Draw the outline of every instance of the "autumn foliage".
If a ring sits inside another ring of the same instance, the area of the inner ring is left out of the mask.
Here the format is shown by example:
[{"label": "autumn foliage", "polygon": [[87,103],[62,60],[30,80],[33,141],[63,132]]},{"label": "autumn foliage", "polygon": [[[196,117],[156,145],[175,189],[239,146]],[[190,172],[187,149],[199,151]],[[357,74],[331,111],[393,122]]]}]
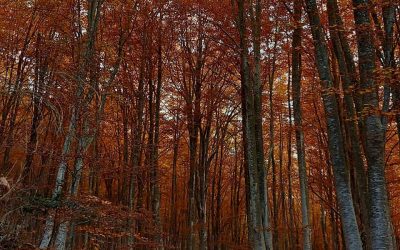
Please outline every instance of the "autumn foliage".
[{"label": "autumn foliage", "polygon": [[1,0],[0,5],[0,249],[398,249],[400,237],[400,68],[400,8],[397,0],[304,0],[197,0]]}]

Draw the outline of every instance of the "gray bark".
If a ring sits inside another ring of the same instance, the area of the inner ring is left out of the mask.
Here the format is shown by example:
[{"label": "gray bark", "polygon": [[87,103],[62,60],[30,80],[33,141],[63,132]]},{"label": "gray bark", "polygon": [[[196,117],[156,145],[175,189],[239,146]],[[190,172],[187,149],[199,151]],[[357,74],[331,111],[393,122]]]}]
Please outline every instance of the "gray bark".
[{"label": "gray bark", "polygon": [[[94,89],[97,89],[94,85],[98,83],[91,74],[91,81],[92,86],[86,95],[84,91],[85,85],[84,80],[90,71],[89,68],[93,58],[94,54],[97,29],[100,16],[100,12],[103,1],[99,0],[89,0],[88,17],[88,39],[86,45],[84,58],[81,66],[77,74],[78,82],[75,96],[77,101],[72,110],[70,123],[62,151],[61,161],[58,168],[56,183],[52,197],[53,200],[57,200],[60,196],[65,183],[67,166],[67,157],[71,150],[71,144],[77,131],[78,119],[83,120],[82,133],[78,137],[77,155],[75,161],[73,178],[69,192],[73,196],[77,195],[83,167],[83,158],[88,148],[93,140],[97,135],[97,130],[99,129],[101,117],[104,111],[106,99],[106,95],[102,94],[100,105],[96,111],[96,125],[93,131],[90,130],[87,112],[90,104],[94,96]],[[123,33],[120,33],[117,55],[117,59],[108,79],[104,84],[106,87],[112,84],[118,72],[122,55],[123,46],[126,40]],[[51,239],[52,232],[54,228],[54,216],[50,216],[54,213],[50,210],[50,215],[46,221],[45,232],[40,245],[42,249],[48,248]],[[66,221],[61,224],[57,233],[55,245],[57,249],[65,249],[68,230],[70,222]]]},{"label": "gray bark", "polygon": [[[254,0],[256,2],[250,1],[250,12],[252,31],[252,35],[254,50],[254,66],[252,79],[254,82],[253,88],[254,100],[255,132],[256,148],[256,158],[258,175],[260,207],[261,211],[262,227],[264,234],[265,245],[267,249],[273,249],[273,237],[270,228],[267,183],[267,174],[264,156],[264,144],[262,120],[262,93],[261,70],[261,0]],[[254,4],[254,10],[252,9]]]},{"label": "gray bark", "polygon": [[[288,223],[289,235],[289,245],[292,246],[296,244],[297,236],[297,231],[294,224],[295,223],[294,212],[293,190],[292,189],[292,130],[293,126],[292,119],[292,115],[291,92],[291,80],[289,77],[288,84],[288,106],[289,124],[288,139],[287,154],[288,160],[287,165],[288,181],[287,179],[288,185],[288,199],[289,219]],[[290,69],[289,67],[289,71],[288,75],[290,76],[291,74]]]},{"label": "gray bark", "polygon": [[65,221],[61,223],[58,228],[58,231],[54,244],[56,250],[62,250],[66,249],[66,245],[67,237],[69,229],[70,223],[69,221]]},{"label": "gray bark", "polygon": [[307,250],[312,249],[311,240],[311,228],[309,216],[308,182],[306,164],[305,154],[304,135],[302,125],[301,95],[301,37],[302,29],[300,24],[302,12],[302,4],[300,0],[294,0],[294,13],[295,29],[293,33],[292,48],[292,84],[293,106],[294,120],[296,140],[296,144],[298,164],[300,185],[302,220],[303,236],[303,249]]},{"label": "gray bark", "polygon": [[351,152],[350,153],[351,157],[350,164],[352,164],[355,172],[355,201],[358,200],[355,204],[359,203],[361,218],[360,223],[365,234],[365,247],[370,247],[370,234],[368,213],[367,182],[366,172],[364,168],[361,146],[359,140],[360,137],[357,123],[358,119],[354,104],[354,99],[352,93],[352,89],[353,85],[351,81],[351,77],[346,64],[344,49],[347,43],[345,37],[340,35],[340,33],[343,28],[343,24],[339,14],[338,5],[336,0],[328,0],[328,14],[331,39],[333,43],[334,53],[338,62],[339,72],[343,83],[344,95],[344,100],[346,109],[345,120],[345,126],[348,133]]},{"label": "gray bark", "polygon": [[247,213],[248,239],[253,249],[272,249],[272,234],[270,229],[269,220],[267,199],[266,174],[264,163],[263,141],[261,111],[261,91],[262,89],[260,77],[260,22],[261,8],[260,1],[256,1],[255,10],[251,1],[251,9],[254,55],[254,74],[251,78],[248,57],[248,41],[246,29],[246,8],[245,1],[241,0],[237,0],[238,13],[237,26],[240,37],[240,58],[241,64],[240,69],[241,77],[242,99],[242,114],[244,154],[246,173],[245,177],[246,183]]},{"label": "gray bark", "polygon": [[257,167],[254,152],[256,152],[255,148],[254,127],[254,112],[252,107],[254,102],[252,94],[252,88],[249,75],[249,71],[247,47],[248,46],[246,30],[244,0],[237,0],[238,10],[238,17],[237,26],[239,31],[240,39],[241,74],[242,96],[242,109],[244,156],[246,172],[246,187],[247,209],[247,218],[248,236],[252,249],[266,249],[264,234],[260,232],[261,224],[261,217],[259,209],[259,203]]},{"label": "gray bark", "polygon": [[[390,100],[391,94],[391,89],[390,82],[393,76],[392,70],[394,66],[394,53],[393,55],[394,49],[393,44],[394,40],[393,36],[395,19],[395,5],[393,0],[385,0],[382,4],[382,13],[384,28],[384,33],[385,33],[383,41],[383,52],[384,60],[383,64],[385,77],[384,93],[382,111],[385,113],[389,111]],[[382,120],[382,124],[384,128],[386,135],[387,123],[387,117],[383,115]]]},{"label": "gray bark", "polygon": [[392,233],[390,226],[391,221],[388,209],[389,208],[386,185],[384,166],[384,157],[385,129],[382,123],[381,116],[376,112],[379,107],[379,102],[376,90],[377,88],[374,77],[374,72],[376,68],[375,61],[376,56],[372,33],[370,28],[371,24],[370,15],[368,8],[369,0],[353,0],[354,11],[358,48],[360,83],[362,93],[363,113],[364,117],[366,149],[365,150],[368,166],[368,177],[370,209],[371,245],[373,249],[391,249],[392,245],[391,243]]},{"label": "gray bark", "polygon": [[[274,248],[277,248],[278,236],[277,238],[278,216],[277,191],[276,190],[277,185],[276,178],[276,172],[275,149],[275,137],[274,120],[275,122],[274,115],[275,117],[273,98],[273,86],[275,75],[275,54],[272,62],[271,71],[268,75],[269,99],[269,108],[270,114],[269,129],[269,144],[268,161],[267,170],[272,169],[272,207],[272,229],[274,241]],[[276,47],[276,41],[273,43],[275,44],[274,53],[276,53],[275,49]]]},{"label": "gray bark", "polygon": [[[63,186],[65,181],[65,177],[67,168],[67,156],[70,152],[71,148],[71,144],[76,130],[76,123],[77,123],[75,111],[76,110],[74,107],[68,130],[65,140],[61,156],[61,161],[58,167],[57,175],[56,180],[55,187],[53,191],[52,198],[54,200],[58,200],[61,194]],[[47,249],[51,241],[52,236],[54,228],[54,223],[56,211],[51,209],[48,216],[46,220],[45,229],[39,248],[42,249]]]},{"label": "gray bark", "polygon": [[177,241],[177,236],[178,232],[177,227],[177,208],[176,204],[177,200],[177,171],[178,155],[180,136],[180,131],[179,133],[180,125],[179,116],[179,112],[178,110],[176,111],[174,128],[173,149],[172,171],[171,190],[171,197],[170,214],[171,212],[170,219],[170,232],[172,239],[171,238],[172,243]]},{"label": "gray bark", "polygon": [[346,165],[344,147],[344,141],[340,124],[337,100],[335,94],[333,87],[333,81],[330,69],[330,65],[327,47],[324,38],[325,36],[322,28],[318,11],[317,5],[315,0],[306,0],[306,9],[311,27],[315,50],[316,63],[323,91],[323,101],[326,118],[328,137],[328,146],[334,174],[336,191],[339,207],[340,214],[342,219],[344,238],[347,249],[362,249],[362,244],[355,214],[351,192],[346,171]]},{"label": "gray bark", "polygon": [[46,219],[44,231],[44,234],[42,238],[41,242],[39,246],[40,249],[47,249],[50,244],[51,239],[54,228],[55,220],[55,212],[53,209],[49,214]]}]

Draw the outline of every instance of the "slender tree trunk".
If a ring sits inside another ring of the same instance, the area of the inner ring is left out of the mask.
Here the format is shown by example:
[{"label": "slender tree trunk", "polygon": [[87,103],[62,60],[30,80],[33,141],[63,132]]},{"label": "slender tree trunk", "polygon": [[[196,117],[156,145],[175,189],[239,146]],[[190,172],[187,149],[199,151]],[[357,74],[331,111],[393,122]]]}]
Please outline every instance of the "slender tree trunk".
[{"label": "slender tree trunk", "polygon": [[262,88],[260,78],[260,24],[261,6],[260,1],[256,1],[255,8],[251,6],[251,13],[253,37],[254,55],[254,75],[250,78],[250,70],[248,60],[248,41],[246,29],[246,6],[244,0],[237,0],[238,12],[237,26],[240,37],[240,47],[242,102],[243,142],[246,173],[247,220],[248,225],[248,236],[252,249],[272,249],[272,235],[270,230],[267,197],[266,172],[264,162],[263,141],[261,111],[261,94]]},{"label": "slender tree trunk", "polygon": [[[397,126],[397,134],[399,142],[400,142],[400,87],[398,85],[393,91],[393,109],[399,112],[398,114],[396,114],[395,118]],[[398,153],[400,158],[400,146],[399,148],[399,152]]]},{"label": "slender tree trunk", "polygon": [[[287,166],[287,173],[288,177],[287,181],[288,187],[288,202],[289,218],[288,222],[289,238],[289,247],[293,248],[296,244],[297,235],[296,231],[297,231],[294,225],[294,204],[293,200],[292,181],[292,106],[291,101],[292,103],[291,96],[291,81],[289,78],[288,84],[288,88],[287,92],[288,96],[288,109],[289,123],[288,136],[287,155],[288,159]],[[291,72],[289,71],[289,77]]]},{"label": "slender tree trunk", "polygon": [[[72,112],[71,118],[67,134],[66,135],[62,151],[60,164],[58,166],[56,181],[52,196],[52,200],[59,200],[65,180],[65,178],[67,167],[67,155],[70,153],[72,140],[75,134],[77,124],[76,113],[76,108],[74,108]],[[48,249],[52,236],[54,228],[55,219],[56,211],[52,209],[49,212],[49,214],[46,220],[45,227],[45,231],[39,247],[41,249]],[[77,96],[81,96],[80,87],[78,90]]]},{"label": "slender tree trunk", "polygon": [[[202,192],[197,188],[201,188],[202,184],[199,178],[203,173],[200,169],[201,168],[199,160],[201,158],[200,151],[202,145],[199,145],[199,137],[201,129],[202,119],[201,109],[202,85],[203,80],[201,75],[204,64],[204,36],[201,30],[202,26],[202,20],[199,16],[197,40],[195,51],[196,51],[194,62],[192,63],[192,70],[193,74],[189,84],[191,90],[186,92],[187,118],[188,123],[187,126],[189,134],[189,180],[188,185],[189,189],[188,212],[188,225],[189,231],[187,248],[190,250],[197,248],[198,239],[195,227],[199,219],[196,215],[196,197],[201,194],[195,192]],[[199,244],[203,244],[204,238],[202,240]],[[199,247],[207,247],[206,245],[202,245]]]},{"label": "slender tree trunk", "polygon": [[[382,110],[384,114],[389,111],[390,99],[392,90],[391,89],[391,79],[393,78],[394,58],[393,35],[394,31],[395,13],[395,5],[393,0],[385,0],[382,4],[382,13],[384,28],[383,51],[383,56],[384,78],[384,92]],[[385,134],[386,134],[387,124],[387,117],[382,115],[382,126],[383,124]]]},{"label": "slender tree trunk", "polygon": [[14,142],[14,138],[15,134],[14,130],[16,129],[16,121],[19,110],[19,107],[21,103],[21,99],[22,99],[21,93],[18,93],[16,97],[15,105],[13,107],[11,111],[11,114],[9,124],[9,129],[7,132],[7,136],[4,154],[3,157],[3,164],[4,172],[8,171],[10,169],[11,165],[10,160],[10,156]]},{"label": "slender tree trunk", "polygon": [[284,224],[281,226],[283,231],[282,242],[279,246],[282,249],[287,249],[289,245],[288,244],[288,230],[286,226],[288,224],[286,204],[286,187],[284,179],[283,164],[284,141],[283,136],[283,125],[282,112],[279,116],[279,177],[280,199],[280,208],[282,212],[282,217],[281,219]]},{"label": "slender tree trunk", "polygon": [[[3,162],[2,175],[5,175],[9,169],[10,165],[10,156],[13,145],[15,125],[17,116],[21,102],[22,96],[22,89],[24,81],[25,75],[25,70],[27,65],[26,60],[26,54],[31,40],[35,33],[34,27],[35,27],[34,21],[36,20],[35,15],[36,14],[32,14],[29,19],[29,23],[21,50],[19,51],[18,60],[15,77],[15,84],[11,90],[11,85],[13,72],[13,68],[12,66],[9,78],[9,82],[7,91],[11,96],[7,100],[5,106],[2,111],[0,126],[0,145],[5,141],[6,145],[1,145],[6,147],[3,156]],[[5,132],[8,116],[9,118],[9,129],[7,132],[7,136],[5,136]],[[13,66],[14,64],[14,58],[13,60]]]},{"label": "slender tree trunk", "polygon": [[180,125],[179,118],[179,111],[176,111],[176,118],[175,116],[176,121],[174,129],[173,148],[173,157],[172,168],[171,199],[171,203],[170,210],[171,214],[170,223],[170,233],[172,238],[172,242],[176,243],[177,241],[178,232],[177,227],[177,208],[176,204],[177,200],[177,167],[178,157],[179,143],[180,135],[179,130],[180,128],[179,123]]},{"label": "slender tree trunk", "polygon": [[[87,97],[84,92],[85,85],[84,78],[89,73],[88,66],[92,61],[94,53],[95,35],[97,32],[97,26],[100,14],[101,5],[102,5],[101,1],[94,0],[89,3],[88,20],[88,35],[89,37],[85,45],[86,45],[84,58],[82,64],[80,61],[80,67],[77,74],[78,82],[75,96],[76,100],[76,103],[73,108],[68,131],[65,138],[61,156],[61,160],[58,169],[55,188],[54,187],[52,198],[54,200],[58,200],[62,192],[66,177],[67,164],[67,157],[71,149],[71,145],[76,133],[78,124],[78,120],[84,118],[82,111],[84,111],[89,104],[85,103]],[[54,217],[55,212],[51,211],[46,221],[45,231],[40,246],[41,250],[48,248],[52,237],[54,226]],[[59,233],[56,240],[56,249],[65,249],[65,241],[69,222],[60,224]],[[93,90],[89,92],[93,94]],[[89,96],[88,100],[92,100]]]},{"label": "slender tree trunk", "polygon": [[323,90],[323,101],[325,110],[328,136],[328,141],[330,156],[333,165],[335,181],[336,192],[338,200],[340,213],[342,220],[346,246],[349,249],[362,249],[362,243],[358,227],[350,188],[346,171],[346,165],[344,147],[344,142],[339,117],[337,100],[333,89],[333,81],[331,73],[327,47],[324,40],[324,35],[319,17],[317,5],[315,0],[306,0],[306,7],[312,31],[314,42],[316,62]]},{"label": "slender tree trunk", "polygon": [[259,250],[266,249],[264,234],[260,229],[262,226],[262,221],[259,206],[258,177],[255,151],[256,153],[254,130],[254,98],[252,95],[252,84],[250,80],[249,71],[247,47],[248,46],[245,17],[246,19],[244,0],[237,0],[238,10],[238,22],[237,24],[240,37],[241,77],[242,101],[243,142],[244,154],[244,159],[246,171],[246,187],[247,209],[247,216],[248,238],[252,248]]},{"label": "slender tree trunk", "polygon": [[[144,64],[143,59],[140,68],[140,73],[138,87],[137,91],[138,95],[137,97],[136,112],[136,118],[135,125],[132,138],[131,157],[131,167],[132,167],[130,175],[129,192],[129,201],[128,205],[130,211],[135,211],[134,204],[136,196],[137,174],[139,169],[140,163],[141,154],[142,150],[141,150],[143,127],[144,97]],[[132,235],[128,236],[128,243],[130,248],[133,249],[134,240]],[[128,223],[132,234],[134,231],[133,221],[129,220]]]},{"label": "slender tree trunk", "polygon": [[269,76],[269,102],[270,110],[269,133],[269,148],[268,169],[272,169],[272,205],[273,211],[272,209],[273,219],[272,223],[274,243],[274,248],[278,248],[277,244],[278,238],[277,234],[278,222],[278,213],[277,194],[276,187],[277,189],[276,173],[275,150],[275,137],[274,120],[275,122],[274,116],[273,93],[274,71],[274,67],[273,65],[272,72]]},{"label": "slender tree trunk", "polygon": [[[384,97],[382,110],[383,114],[389,111],[389,108],[391,93],[393,93],[392,96],[395,97],[396,86],[391,88],[391,82],[393,78],[396,67],[394,56],[394,25],[396,17],[395,14],[395,1],[391,0],[387,0],[382,3],[382,12],[384,27],[385,34],[383,46],[385,76]],[[389,221],[389,230],[391,234],[390,245],[391,249],[397,249],[397,245],[396,238],[391,218],[389,203],[388,203],[386,208]],[[384,138],[386,142],[387,118],[385,115],[382,118],[382,124],[384,128]],[[397,128],[400,132],[400,126],[398,122]],[[400,114],[398,114],[397,119],[399,122],[400,118]],[[395,102],[394,98],[392,102]]]},{"label": "slender tree trunk", "polygon": [[370,213],[371,243],[372,249],[390,249],[393,247],[391,242],[392,236],[391,225],[391,221],[388,209],[389,208],[384,167],[384,154],[385,132],[380,115],[376,113],[379,106],[379,102],[376,90],[377,87],[374,79],[375,63],[375,48],[373,42],[373,35],[370,28],[371,24],[368,7],[370,2],[366,0],[353,0],[354,12],[354,19],[355,19],[358,48],[360,79],[361,87],[363,91],[362,98],[365,129],[366,150],[365,150],[368,166],[368,180],[370,200]]},{"label": "slender tree trunk", "polygon": [[27,151],[24,165],[22,173],[22,179],[25,184],[29,183],[30,179],[29,177],[33,162],[34,158],[34,155],[38,139],[38,134],[37,130],[42,119],[42,95],[44,87],[45,76],[47,75],[47,69],[46,60],[41,53],[41,36],[39,33],[37,36],[35,55],[36,60],[35,69],[35,75],[33,83],[32,98],[33,113],[32,117],[30,135],[29,140],[27,146]]},{"label": "slender tree trunk", "polygon": [[154,134],[154,138],[152,147],[151,160],[151,180],[152,210],[156,228],[157,231],[155,240],[158,244],[157,249],[164,250],[163,244],[162,231],[162,227],[160,213],[160,205],[161,201],[160,190],[160,185],[158,164],[159,150],[158,151],[159,145],[160,121],[160,106],[161,100],[162,78],[162,54],[161,33],[158,40],[157,63],[157,85],[155,91],[155,115]]},{"label": "slender tree trunk", "polygon": [[126,175],[127,172],[129,172],[127,168],[129,164],[129,145],[128,124],[128,107],[126,103],[122,103],[121,106],[123,125],[123,163],[121,168],[121,172],[120,181],[122,178],[122,184],[120,188],[117,190],[120,190],[120,195],[119,199],[122,204],[126,204],[127,198],[127,189],[128,179]]},{"label": "slender tree trunk", "polygon": [[[189,181],[188,185],[189,189],[188,191],[189,193],[188,216],[189,236],[187,244],[188,249],[191,250],[194,248],[195,240],[194,223],[195,225],[195,192],[196,180],[195,176],[197,168],[196,157],[197,156],[198,132],[197,125],[193,125],[194,129],[190,129],[189,134],[190,139],[189,140]],[[190,120],[194,118],[189,118]]]},{"label": "slender tree trunk", "polygon": [[368,212],[367,184],[366,173],[364,169],[361,146],[359,140],[359,133],[357,123],[358,120],[354,105],[354,100],[351,92],[352,84],[350,75],[346,63],[343,44],[345,44],[344,37],[340,37],[339,29],[343,29],[343,25],[339,13],[337,2],[336,0],[328,0],[328,14],[330,26],[331,39],[332,39],[334,51],[338,64],[339,70],[343,84],[344,92],[344,100],[346,109],[345,120],[345,126],[347,130],[349,138],[349,145],[351,159],[350,164],[353,165],[355,173],[355,194],[354,200],[360,208],[361,218],[360,225],[361,223],[361,229],[365,234],[365,246],[368,247],[370,243],[370,236]]},{"label": "slender tree trunk", "polygon": [[[219,236],[219,232],[217,222],[218,224],[218,220],[215,201],[217,201],[219,198],[217,194],[216,188],[217,184],[217,168],[219,164],[219,155],[220,157],[219,145],[217,145],[217,149],[214,167],[213,166],[213,171],[211,187],[211,199],[210,212],[211,220],[208,221],[208,224],[211,224],[209,228],[208,234],[209,236],[210,234],[208,247],[212,249],[212,244],[216,245],[215,244]],[[231,197],[231,205],[232,203],[232,195]],[[233,175],[235,176],[235,170]],[[218,248],[218,245],[215,247]]]},{"label": "slender tree trunk", "polygon": [[[262,116],[263,112],[262,107],[262,93],[261,70],[261,0],[256,0],[254,4],[255,6],[253,11],[252,5],[250,11],[250,16],[252,20],[252,28],[254,52],[254,60],[253,79],[254,83],[253,87],[254,99],[255,138],[256,144],[256,161],[257,163],[259,196],[261,211],[260,211],[262,222],[262,227],[264,235],[264,240],[266,249],[273,249],[273,236],[270,230],[268,199],[267,176],[264,155],[264,148],[263,125]],[[251,0],[250,4],[254,3]],[[254,12],[254,17],[252,14]]]},{"label": "slender tree trunk", "polygon": [[311,241],[311,228],[309,215],[310,215],[309,209],[308,186],[308,180],[307,175],[305,154],[304,137],[302,122],[301,95],[301,43],[301,36],[302,30],[300,22],[301,22],[302,10],[302,4],[300,0],[294,0],[294,16],[296,28],[293,33],[292,48],[292,84],[293,106],[294,119],[296,142],[298,164],[300,185],[302,220],[303,236],[303,249],[308,250],[312,248]]},{"label": "slender tree trunk", "polygon": [[205,126],[205,128],[202,128],[200,134],[199,164],[199,168],[198,177],[199,181],[198,185],[198,207],[200,230],[199,234],[200,242],[200,249],[207,249],[207,232],[206,228],[207,222],[207,180],[209,165],[210,160],[208,155],[209,147],[210,134],[211,124],[211,117],[209,117]]},{"label": "slender tree trunk", "polygon": [[222,179],[223,159],[223,143],[221,142],[220,150],[219,163],[216,160],[216,164],[218,164],[218,176],[217,187],[216,214],[215,218],[216,220],[215,225],[216,223],[215,232],[216,235],[215,240],[217,241],[217,245],[216,249],[218,250],[221,249],[221,245],[220,241],[221,241],[220,237],[221,231],[221,226],[222,206]]}]

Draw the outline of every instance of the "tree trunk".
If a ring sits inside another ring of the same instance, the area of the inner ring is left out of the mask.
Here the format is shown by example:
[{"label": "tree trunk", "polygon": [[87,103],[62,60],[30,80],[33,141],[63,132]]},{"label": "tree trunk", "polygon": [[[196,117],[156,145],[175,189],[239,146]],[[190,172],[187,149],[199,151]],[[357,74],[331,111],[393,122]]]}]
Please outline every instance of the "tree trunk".
[{"label": "tree trunk", "polygon": [[32,98],[33,113],[32,118],[31,124],[30,135],[29,140],[27,146],[27,151],[24,165],[22,173],[22,179],[24,184],[28,184],[30,180],[30,173],[34,159],[34,155],[38,138],[37,130],[42,119],[42,94],[44,89],[45,77],[47,74],[47,58],[43,58],[43,56],[41,53],[41,37],[40,32],[37,36],[35,55],[36,62],[35,67],[35,75],[33,83]]},{"label": "tree trunk", "polygon": [[301,42],[301,36],[302,30],[300,22],[301,22],[302,10],[302,4],[300,0],[294,0],[294,19],[296,27],[293,33],[292,48],[292,84],[293,106],[294,119],[296,143],[300,185],[302,220],[303,236],[303,249],[308,250],[312,249],[311,240],[311,228],[309,216],[308,182],[305,155],[304,136],[302,124],[301,94]]},{"label": "tree trunk", "polygon": [[178,155],[180,136],[179,130],[180,128],[179,115],[179,111],[176,111],[176,121],[174,129],[173,148],[172,174],[171,193],[171,200],[170,211],[171,215],[170,222],[170,233],[172,238],[171,239],[173,243],[177,242],[178,231],[177,226],[177,208],[176,204],[177,200],[177,169]]},{"label": "tree trunk", "polygon": [[[291,101],[292,103],[291,96],[291,80],[289,77],[288,83],[288,87],[287,91],[288,97],[288,104],[289,128],[288,133],[287,158],[288,156],[287,168],[288,180],[287,178],[288,186],[288,200],[289,218],[288,222],[289,238],[289,245],[292,249],[296,245],[297,237],[297,231],[294,224],[295,219],[294,216],[294,206],[292,186],[292,127],[292,106]],[[289,69],[289,76],[291,75],[290,68]]]},{"label": "tree trunk", "polygon": [[360,87],[363,92],[362,97],[363,110],[362,111],[364,116],[366,149],[365,150],[368,166],[368,185],[370,204],[370,213],[371,243],[372,249],[390,249],[393,247],[391,243],[392,236],[391,225],[391,221],[388,209],[389,208],[384,167],[384,156],[385,130],[382,123],[381,116],[376,112],[379,107],[379,102],[376,90],[377,86],[374,78],[376,53],[373,41],[373,35],[370,28],[371,24],[368,7],[370,2],[366,0],[353,0],[358,49],[360,80]]},{"label": "tree trunk", "polygon": [[269,108],[270,112],[269,131],[269,150],[268,165],[267,169],[271,169],[272,171],[272,211],[273,219],[272,226],[274,243],[274,248],[278,249],[277,243],[278,239],[277,235],[278,221],[278,215],[277,192],[276,170],[275,153],[275,141],[274,116],[273,93],[273,86],[275,69],[274,64],[275,66],[275,59],[272,68],[272,72],[268,75],[269,81]]},{"label": "tree trunk", "polygon": [[[262,93],[261,70],[261,0],[256,0],[254,10],[251,5],[250,16],[252,20],[252,28],[254,52],[254,62],[253,77],[254,83],[252,92],[254,93],[254,109],[255,129],[256,151],[257,157],[256,155],[257,162],[259,197],[261,210],[262,228],[264,232],[264,238],[266,249],[273,249],[273,236],[270,229],[268,201],[267,174],[264,156],[264,144],[263,129],[262,112],[263,114],[262,105]],[[254,11],[254,16],[251,16]]]},{"label": "tree trunk", "polygon": [[158,161],[159,155],[158,151],[159,145],[160,118],[161,88],[162,90],[162,52],[161,35],[160,33],[158,41],[159,44],[157,54],[158,54],[157,61],[157,85],[155,91],[155,111],[154,117],[155,121],[154,130],[154,138],[151,151],[151,192],[152,198],[151,202],[153,215],[156,228],[156,234],[155,241],[158,245],[157,249],[164,250],[163,244],[162,231],[162,227],[160,215],[160,205],[161,201],[160,192],[160,185],[158,165]]},{"label": "tree trunk", "polygon": [[[67,155],[70,153],[72,140],[75,134],[77,122],[76,115],[76,108],[74,108],[72,112],[71,118],[68,131],[66,135],[62,151],[60,164],[58,166],[56,181],[52,196],[52,200],[58,200],[61,194],[63,185],[64,185],[66,172],[67,168]],[[41,249],[48,249],[52,236],[54,228],[54,223],[56,211],[51,209],[45,223],[45,231],[39,247]],[[81,95],[81,91],[78,91],[77,96]]]},{"label": "tree trunk", "polygon": [[351,91],[353,85],[351,79],[346,63],[343,43],[347,43],[344,36],[341,37],[339,32],[343,27],[336,0],[328,0],[328,16],[329,20],[331,37],[333,44],[334,51],[338,64],[340,74],[344,90],[344,99],[346,111],[345,118],[345,126],[348,133],[350,154],[351,159],[350,164],[353,165],[355,173],[355,198],[354,196],[355,205],[359,203],[361,218],[360,222],[361,226],[361,230],[365,232],[365,247],[370,246],[370,236],[368,212],[367,184],[366,173],[364,169],[361,146],[359,140],[360,137],[357,122],[358,120],[354,105],[354,99]]},{"label": "tree trunk", "polygon": [[[143,127],[144,98],[144,64],[143,59],[139,70],[140,73],[137,92],[138,94],[137,98],[136,111],[136,119],[132,138],[131,157],[131,168],[129,187],[129,201],[128,205],[130,211],[135,211],[134,204],[136,196],[137,174],[139,170],[141,154],[142,150],[141,150]],[[132,250],[134,241],[132,234],[128,238],[128,244]],[[128,222],[131,231],[134,232],[134,228],[133,221],[130,219]]]},{"label": "tree trunk", "polygon": [[333,89],[333,81],[331,73],[327,47],[324,40],[324,36],[318,12],[317,5],[315,0],[306,0],[306,7],[312,31],[314,42],[316,62],[323,90],[323,100],[326,118],[328,137],[328,143],[331,161],[333,165],[335,181],[336,192],[338,200],[340,213],[342,220],[346,246],[349,249],[362,249],[362,244],[355,214],[351,192],[346,171],[346,165],[344,147],[344,142],[339,117],[337,100]]},{"label": "tree trunk", "polygon": [[261,92],[262,88],[260,78],[260,22],[261,8],[260,1],[257,1],[255,11],[251,5],[251,13],[253,23],[254,69],[254,76],[250,78],[250,70],[248,60],[248,41],[246,29],[246,7],[243,0],[237,0],[238,10],[238,17],[237,26],[240,37],[240,57],[241,65],[240,69],[241,77],[242,101],[242,117],[244,154],[246,173],[246,185],[248,236],[252,249],[272,249],[272,235],[270,230],[267,199],[266,174],[264,163],[263,141],[261,111]]}]

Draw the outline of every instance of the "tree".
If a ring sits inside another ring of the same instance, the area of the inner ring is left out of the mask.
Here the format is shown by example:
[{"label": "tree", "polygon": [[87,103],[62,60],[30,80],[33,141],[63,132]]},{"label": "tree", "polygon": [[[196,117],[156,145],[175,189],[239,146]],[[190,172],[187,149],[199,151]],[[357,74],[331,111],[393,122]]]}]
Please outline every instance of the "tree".
[{"label": "tree", "polygon": [[339,119],[338,105],[333,87],[333,82],[330,67],[328,52],[324,39],[324,33],[322,29],[317,7],[316,1],[311,0],[306,2],[306,8],[311,28],[314,41],[316,63],[322,87],[324,92],[323,97],[328,133],[329,153],[333,165],[336,191],[337,191],[340,213],[343,223],[343,228],[345,239],[346,247],[350,249],[362,249],[362,244],[355,214],[351,192],[348,182],[344,148],[344,140]]},{"label": "tree", "polygon": [[300,183],[301,200],[302,208],[303,245],[303,249],[311,249],[311,228],[309,216],[308,185],[305,154],[304,137],[302,125],[301,94],[301,36],[302,30],[300,22],[301,20],[302,6],[300,1],[294,1],[294,22],[295,28],[293,33],[292,46],[292,84],[293,106],[294,120],[296,139],[296,144],[298,163]]},{"label": "tree", "polygon": [[[270,230],[267,199],[266,178],[266,172],[264,162],[263,142],[261,107],[261,93],[262,87],[260,79],[260,31],[261,5],[260,1],[256,1],[255,7],[251,1],[249,7],[251,10],[254,53],[254,68],[250,68],[248,58],[249,57],[247,49],[248,45],[248,39],[246,21],[247,12],[246,11],[247,6],[244,1],[238,0],[237,3],[238,13],[237,26],[240,37],[240,65],[242,100],[243,140],[244,154],[246,173],[246,191],[247,203],[248,231],[249,239],[254,249],[272,249],[272,236]],[[255,73],[250,76],[250,71]]]},{"label": "tree", "polygon": [[[399,38],[399,12],[395,1],[306,1],[234,0],[213,1],[105,0],[43,1],[3,0],[0,12],[0,249],[54,248],[59,249],[297,249],[396,249],[400,225],[399,165],[400,95],[398,84]],[[302,16],[303,5],[308,19]]]},{"label": "tree", "polygon": [[[372,32],[368,29],[371,25],[368,8],[368,1],[359,1],[353,0],[354,12],[354,16],[357,34],[360,82],[360,88],[363,108],[362,109],[364,127],[365,127],[365,137],[366,146],[365,153],[368,165],[368,185],[370,209],[371,245],[372,249],[388,249],[392,245],[391,240],[391,229],[388,211],[388,200],[385,180],[384,163],[384,154],[385,132],[380,115],[375,113],[378,108],[378,97],[375,91],[376,85],[375,86],[374,72],[376,68],[375,63],[375,51],[372,36]],[[386,51],[385,55],[389,57],[390,51]]]}]

